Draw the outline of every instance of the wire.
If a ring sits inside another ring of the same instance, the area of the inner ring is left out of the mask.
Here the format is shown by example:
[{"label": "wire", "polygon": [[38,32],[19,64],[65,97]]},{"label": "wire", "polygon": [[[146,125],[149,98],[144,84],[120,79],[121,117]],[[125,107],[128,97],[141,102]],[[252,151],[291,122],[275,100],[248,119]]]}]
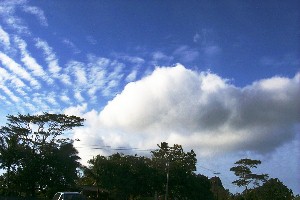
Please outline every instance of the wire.
[{"label": "wire", "polygon": [[125,146],[114,147],[107,145],[103,146],[95,145],[81,146],[83,145],[78,146],[74,145],[76,149],[77,148],[86,148],[98,150],[104,150],[121,151],[144,151],[148,152],[156,150],[154,149],[144,149],[136,147],[123,147]]}]

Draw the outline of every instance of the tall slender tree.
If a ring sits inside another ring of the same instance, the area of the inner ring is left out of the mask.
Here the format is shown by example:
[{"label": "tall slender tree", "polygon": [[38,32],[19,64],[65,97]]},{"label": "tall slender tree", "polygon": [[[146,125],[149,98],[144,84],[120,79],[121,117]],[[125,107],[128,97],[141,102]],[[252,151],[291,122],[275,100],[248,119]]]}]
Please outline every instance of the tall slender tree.
[{"label": "tall slender tree", "polygon": [[169,195],[177,198],[185,198],[180,196],[185,193],[186,186],[184,183],[189,177],[194,175],[194,171],[196,171],[196,161],[197,163],[196,155],[192,149],[190,152],[184,152],[182,146],[177,144],[170,146],[166,142],[162,142],[159,146],[158,144],[159,149],[152,151],[152,161],[154,166],[160,169],[161,175],[166,177],[164,185],[165,189],[165,195],[167,199]]},{"label": "tall slender tree", "polygon": [[230,171],[233,171],[235,175],[239,177],[238,179],[232,182],[234,184],[238,186],[239,187],[245,187],[245,192],[247,193],[248,188],[251,183],[255,186],[259,186],[261,182],[263,182],[267,181],[268,177],[268,174],[258,174],[252,173],[251,169],[256,168],[257,168],[257,165],[261,164],[261,161],[259,160],[254,160],[246,158],[244,159],[242,159],[234,163],[237,165],[231,168],[230,167]]}]

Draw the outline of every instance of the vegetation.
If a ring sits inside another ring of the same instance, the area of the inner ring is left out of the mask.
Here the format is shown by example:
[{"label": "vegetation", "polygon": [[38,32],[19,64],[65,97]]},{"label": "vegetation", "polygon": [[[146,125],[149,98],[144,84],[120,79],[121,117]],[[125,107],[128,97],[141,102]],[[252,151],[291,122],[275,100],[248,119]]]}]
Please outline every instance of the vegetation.
[{"label": "vegetation", "polygon": [[66,190],[75,186],[75,181],[77,177],[77,169],[80,165],[78,161],[77,151],[74,147],[70,139],[61,137],[63,133],[77,126],[82,126],[83,119],[73,116],[68,116],[60,114],[53,114],[45,113],[41,115],[27,115],[7,116],[8,122],[6,126],[1,127],[0,132],[0,167],[6,171],[1,177],[1,193],[8,196],[16,195],[21,196],[34,197],[40,194],[47,197],[52,196],[58,190]]},{"label": "vegetation", "polygon": [[251,168],[257,168],[257,165],[261,164],[261,161],[259,160],[254,160],[245,158],[240,160],[235,163],[236,166],[232,167],[229,171],[233,171],[235,175],[239,177],[240,178],[232,182],[239,187],[245,187],[245,191],[247,192],[249,184],[252,183],[256,186],[259,186],[260,182],[264,182],[268,179],[268,175],[266,174],[256,174],[252,173]]},{"label": "vegetation", "polygon": [[175,144],[172,148],[165,142],[157,146],[160,148],[152,152],[152,157],[150,158],[127,155],[117,153],[107,157],[98,155],[89,161],[89,166],[85,168],[85,183],[88,184],[96,183],[98,190],[103,189],[111,192],[111,196],[115,199],[138,199],[144,197],[162,196],[167,195],[171,198],[182,199],[213,199],[213,196],[210,190],[210,183],[207,177],[201,175],[197,175],[193,172],[196,170],[196,155],[193,151],[185,153],[180,145]]},{"label": "vegetation", "polygon": [[149,157],[116,153],[109,156],[97,155],[88,161],[88,166],[81,166],[79,162],[78,151],[74,148],[72,140],[63,136],[75,127],[82,126],[84,119],[74,116],[44,113],[40,115],[20,115],[7,117],[8,123],[0,129],[0,167],[4,172],[0,177],[0,196],[6,196],[21,197],[27,199],[51,199],[56,191],[82,190],[85,186],[96,188],[93,199],[155,199],[173,199],[196,200],[200,199],[213,200],[237,199],[242,200],[282,199],[291,200],[299,199],[299,196],[294,197],[293,192],[289,189],[279,180],[275,178],[268,179],[268,174],[256,174],[250,171],[262,162],[258,160],[240,159],[230,170],[239,178],[232,183],[240,187],[246,187],[242,194],[231,194],[223,186],[221,181],[217,176],[210,179],[204,175],[196,174],[196,155],[194,151],[185,152],[181,145],[175,144],[171,146],[165,142],[160,143],[157,149],[151,152],[151,156]]},{"label": "vegetation", "polygon": [[262,199],[283,200],[282,199],[288,200],[292,200],[293,198],[293,192],[284,185],[280,180],[276,178],[277,179],[272,178],[267,181],[261,186],[254,189],[248,192],[247,197],[247,199],[259,200]]}]

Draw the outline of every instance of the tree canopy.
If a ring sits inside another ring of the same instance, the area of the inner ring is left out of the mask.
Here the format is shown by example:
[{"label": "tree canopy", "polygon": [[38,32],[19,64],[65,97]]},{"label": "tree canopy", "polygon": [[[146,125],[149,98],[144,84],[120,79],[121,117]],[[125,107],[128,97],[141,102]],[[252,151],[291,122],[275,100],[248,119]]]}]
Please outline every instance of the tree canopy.
[{"label": "tree canopy", "polygon": [[293,192],[284,185],[279,179],[275,178],[270,178],[272,179],[267,180],[263,185],[258,187],[254,189],[249,191],[247,195],[246,194],[247,199],[259,200],[262,199],[282,200],[292,200],[293,198]]},{"label": "tree canopy", "polygon": [[257,165],[261,164],[261,161],[259,160],[254,160],[246,158],[244,159],[242,159],[234,163],[237,165],[231,168],[230,167],[230,171],[233,171],[235,175],[239,177],[240,178],[236,180],[232,183],[240,187],[245,187],[246,193],[250,183],[252,183],[256,186],[259,186],[260,182],[264,182],[268,179],[268,175],[266,174],[258,174],[252,173],[251,169],[253,168],[257,168]]},{"label": "tree canopy", "polygon": [[[99,155],[90,160],[89,161],[89,165],[85,170],[85,179],[90,183],[95,182],[99,188],[109,190],[113,194],[110,198],[117,199],[136,199],[139,197],[152,197],[156,194],[159,196],[164,196],[167,192],[166,190],[169,185],[169,196],[178,199],[213,199],[213,196],[210,190],[210,182],[207,177],[201,175],[197,175],[193,172],[196,170],[196,155],[192,150],[189,152],[184,152],[181,145],[175,144],[171,147],[166,143],[164,142],[157,146],[160,148],[151,152],[152,154],[151,158],[134,155],[126,155],[118,153],[111,155],[107,157]],[[170,178],[168,183],[167,174],[169,174]]]},{"label": "tree canopy", "polygon": [[64,188],[66,189],[74,186],[74,181],[77,174],[76,170],[80,165],[78,161],[80,158],[77,156],[78,152],[73,146],[72,140],[62,135],[75,127],[83,125],[84,119],[74,116],[69,116],[61,114],[56,114],[44,113],[40,115],[25,115],[19,114],[16,116],[11,115],[7,116],[7,125],[0,128],[0,167],[7,172],[2,176],[3,180],[2,184],[4,188],[3,193],[17,195],[34,196],[38,193],[43,193],[51,196],[53,192]]}]

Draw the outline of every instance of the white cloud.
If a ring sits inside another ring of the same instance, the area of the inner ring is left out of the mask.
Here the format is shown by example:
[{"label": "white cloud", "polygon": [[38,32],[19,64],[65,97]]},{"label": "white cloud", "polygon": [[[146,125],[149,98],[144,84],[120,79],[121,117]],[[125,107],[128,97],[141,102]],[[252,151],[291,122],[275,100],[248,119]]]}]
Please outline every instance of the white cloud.
[{"label": "white cloud", "polygon": [[87,94],[89,98],[90,102],[94,103],[97,99],[99,95],[106,96],[111,96],[117,89],[123,76],[124,76],[123,71],[125,65],[117,61],[108,59],[106,58],[89,55],[87,63],[80,62],[75,60],[71,60],[67,63],[65,68],[64,73],[69,75],[73,87],[74,97],[80,102],[84,101],[83,95]]},{"label": "white cloud", "polygon": [[8,71],[3,68],[0,68],[0,82],[1,80],[2,84],[5,84],[5,81],[10,81],[10,85],[17,88],[25,87],[25,83],[14,75],[9,73]]},{"label": "white cloud", "polygon": [[145,61],[143,58],[137,56],[121,55],[116,55],[118,59],[125,61],[127,61],[131,63],[136,65],[140,65],[146,62]]},{"label": "white cloud", "polygon": [[68,39],[63,39],[63,41],[62,42],[72,49],[73,53],[75,54],[79,54],[81,51],[77,48],[75,44]]},{"label": "white cloud", "polygon": [[217,43],[215,40],[216,36],[216,32],[211,29],[203,29],[194,35],[193,40],[195,43],[199,43],[199,44],[201,48],[201,53],[203,53],[209,63],[213,62],[215,58],[215,56],[219,55],[222,51],[222,49]]},{"label": "white cloud", "polygon": [[82,96],[80,91],[75,91],[74,97],[80,102],[83,102],[84,100],[83,96]]},{"label": "white cloud", "polygon": [[8,33],[4,30],[3,29],[0,25],[0,39],[1,43],[5,45],[5,46],[7,49],[10,45],[10,38]]},{"label": "white cloud", "polygon": [[[102,144],[112,144],[118,146],[128,144],[133,147],[150,148],[163,141],[171,143],[179,143],[188,148],[193,148],[201,155],[206,155],[236,151],[250,151],[262,153],[271,152],[286,142],[292,140],[295,135],[294,125],[300,124],[300,105],[298,101],[300,97],[300,73],[291,79],[287,78],[275,77],[258,81],[244,88],[235,87],[219,76],[210,72],[198,73],[187,69],[180,64],[173,67],[158,68],[149,76],[135,82],[128,83],[122,92],[106,105],[100,113],[92,112],[87,112],[87,126],[75,132],[75,137],[86,143],[98,141]],[[82,133],[89,133],[88,137]]]},{"label": "white cloud", "polygon": [[170,62],[175,59],[174,58],[173,56],[168,56],[164,53],[160,51],[157,51],[153,53],[152,56],[153,61],[151,62],[155,65],[157,65],[159,63],[165,63],[169,64],[169,62]]},{"label": "white cloud", "polygon": [[72,60],[65,66],[67,66],[67,70],[66,70],[68,74],[73,74],[73,77],[74,75],[76,80],[75,84],[76,84],[81,87],[86,87],[86,85],[88,82],[87,77],[87,73],[85,68],[84,63]]},{"label": "white cloud", "polygon": [[203,47],[204,54],[209,57],[212,57],[217,55],[221,53],[221,51],[222,51],[220,47],[214,44],[215,45],[208,45]]},{"label": "white cloud", "polygon": [[29,73],[17,63],[15,61],[5,54],[1,52],[0,53],[0,59],[3,65],[7,67],[8,69],[19,77],[25,80],[29,81],[30,85],[36,88],[40,88],[41,86],[39,82],[30,75],[32,74]]},{"label": "white cloud", "polygon": [[126,80],[127,82],[131,82],[135,80],[137,75],[137,70],[133,70],[130,74],[127,75]]},{"label": "white cloud", "polygon": [[63,113],[67,115],[83,116],[86,111],[87,107],[87,105],[85,102],[84,104],[75,106],[76,107],[70,107],[65,109]]},{"label": "white cloud", "polygon": [[92,99],[95,99],[95,95],[98,90],[101,90],[103,96],[111,96],[113,93],[114,89],[116,89],[122,77],[124,76],[122,71],[125,65],[121,63],[116,61],[113,61],[109,59],[100,57],[90,56],[89,59],[90,60],[87,66],[88,66],[89,70],[88,71],[88,82],[89,84],[88,93]]},{"label": "white cloud", "polygon": [[39,38],[37,39],[35,44],[37,48],[42,49],[43,53],[44,53],[45,59],[48,65],[49,71],[49,72],[53,74],[54,77],[59,78],[59,72],[63,69],[59,66],[58,62],[58,58],[57,60],[55,53],[53,51],[52,47],[50,47],[48,43],[45,41]]},{"label": "white cloud", "polygon": [[63,102],[69,104],[70,102],[71,104],[70,99],[67,94],[64,94],[60,96],[60,98]]},{"label": "white cloud", "polygon": [[40,93],[39,95],[37,92],[36,97],[36,102],[39,102],[40,107],[41,106],[45,106],[43,105],[47,102],[51,104],[53,106],[54,106],[58,105],[57,100],[58,97],[57,96],[55,92],[48,92],[46,97],[45,94]]},{"label": "white cloud", "polygon": [[180,61],[183,62],[191,62],[198,58],[199,56],[199,52],[195,49],[193,49],[185,45],[178,47],[174,52],[174,57],[178,57],[179,56]]},{"label": "white cloud", "polygon": [[53,79],[50,78],[43,69],[41,65],[39,65],[35,59],[35,58],[32,57],[26,49],[27,48],[27,44],[24,40],[19,37],[15,36],[14,39],[14,41],[17,45],[21,53],[21,60],[27,68],[31,71],[34,76],[39,77],[46,81],[49,84],[53,83]]},{"label": "white cloud", "polygon": [[97,44],[97,40],[92,36],[87,36],[86,39],[89,44],[96,45]]},{"label": "white cloud", "polygon": [[193,38],[193,40],[196,44],[201,38],[201,35],[198,33],[196,33]]},{"label": "white cloud", "polygon": [[28,28],[24,22],[20,17],[16,16],[16,8],[19,6],[23,6],[26,2],[26,0],[16,0],[12,1],[6,0],[4,0],[0,2],[0,15],[4,22],[6,24],[11,28],[15,29],[18,33],[29,34],[30,36],[30,32]]},{"label": "white cloud", "polygon": [[28,13],[32,14],[36,16],[40,22],[40,24],[44,26],[48,26],[48,23],[43,11],[43,10],[40,9],[40,8],[33,6],[29,6],[25,5],[27,6],[23,6],[23,11],[27,12]]},{"label": "white cloud", "polygon": [[260,64],[264,66],[265,67],[277,68],[288,67],[295,68],[295,69],[299,67],[300,63],[300,59],[298,55],[290,53],[288,53],[284,55],[279,57],[269,57],[265,56],[260,59]]},{"label": "white cloud", "polygon": [[9,91],[9,88],[4,85],[0,84],[0,89],[2,89],[5,94],[13,101],[16,103],[20,101],[20,98],[15,95],[10,89]]}]

